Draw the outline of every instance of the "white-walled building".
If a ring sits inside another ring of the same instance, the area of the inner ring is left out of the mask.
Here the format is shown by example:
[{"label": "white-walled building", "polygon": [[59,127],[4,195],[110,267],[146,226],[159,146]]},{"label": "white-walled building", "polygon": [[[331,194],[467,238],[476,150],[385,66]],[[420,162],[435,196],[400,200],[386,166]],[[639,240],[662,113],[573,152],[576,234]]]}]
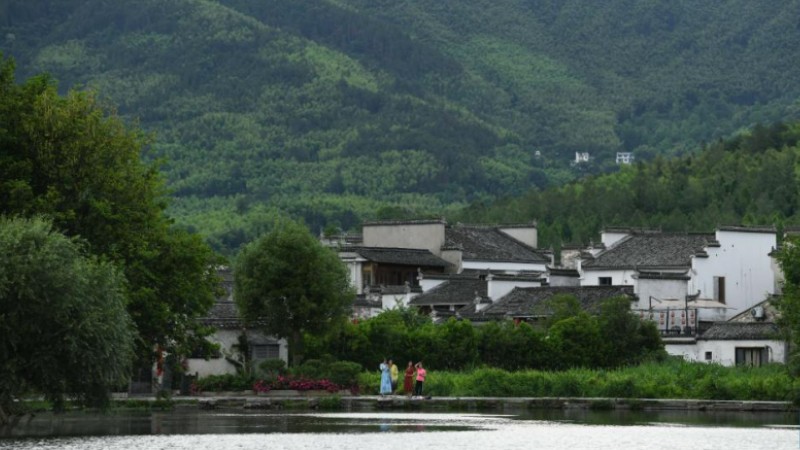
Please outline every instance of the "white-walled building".
[{"label": "white-walled building", "polygon": [[[639,299],[634,309],[641,310],[669,308],[674,311],[678,305],[687,310],[695,308],[698,322],[725,321],[774,294],[776,273],[771,254],[777,245],[775,229],[734,227],[721,227],[714,233],[668,233],[646,230],[632,230],[628,232],[617,228],[602,234],[605,250],[581,260],[578,266],[581,277],[581,285],[633,285]],[[681,326],[697,326],[692,321]]]},{"label": "white-walled building", "polygon": [[[203,377],[210,375],[235,374],[246,356],[255,364],[266,359],[281,359],[288,364],[288,342],[284,339],[279,339],[266,335],[257,329],[246,328],[240,316],[233,298],[233,275],[230,269],[224,268],[218,270],[222,278],[222,286],[225,292],[223,296],[219,297],[205,318],[200,319],[203,324],[214,327],[216,330],[207,340],[219,346],[219,350],[206,359],[200,356],[187,358],[186,363],[186,373],[192,375]],[[249,352],[244,356],[243,351]]]}]

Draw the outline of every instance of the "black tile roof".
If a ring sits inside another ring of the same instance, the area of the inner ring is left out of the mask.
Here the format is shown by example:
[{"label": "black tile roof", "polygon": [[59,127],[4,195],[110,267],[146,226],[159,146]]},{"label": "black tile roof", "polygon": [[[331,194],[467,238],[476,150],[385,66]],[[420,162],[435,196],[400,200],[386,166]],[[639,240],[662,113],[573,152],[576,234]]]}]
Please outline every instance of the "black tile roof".
[{"label": "black tile roof", "polygon": [[535,249],[522,243],[495,227],[477,226],[456,225],[445,228],[445,247],[460,247],[463,251],[462,260],[503,261],[549,263],[551,259]]},{"label": "black tile roof", "polygon": [[638,279],[668,280],[676,280],[685,281],[691,279],[686,272],[681,272],[677,273],[673,272],[649,272],[643,271],[637,273],[634,277]]},{"label": "black tile roof", "polygon": [[691,256],[701,253],[708,242],[715,241],[714,234],[696,233],[637,233],[622,239],[606,250],[597,254],[594,258],[581,265],[583,269],[599,269],[650,268],[691,267]]},{"label": "black tile roof", "polygon": [[218,299],[209,311],[206,316],[200,320],[204,325],[211,326],[222,329],[235,329],[244,327],[243,322],[239,315],[237,305],[232,301],[224,299]]},{"label": "black tile roof", "polygon": [[445,268],[450,265],[448,262],[436,256],[427,250],[419,249],[390,248],[374,247],[353,247],[346,250],[355,252],[367,260],[378,263],[410,266],[421,267],[432,267]]},{"label": "black tile roof", "polygon": [[482,301],[487,298],[487,281],[473,278],[452,278],[447,281],[412,299],[409,304],[415,306],[436,305],[467,304],[474,303],[476,297],[480,297]]},{"label": "black tile roof", "polygon": [[625,296],[634,299],[633,286],[567,286],[549,287],[538,287],[516,288],[490,306],[468,317],[472,320],[496,320],[511,316],[516,317],[548,316],[552,313],[546,301],[557,295],[570,295],[577,298],[582,308],[591,313],[597,313],[601,302],[609,298],[620,296]]},{"label": "black tile roof", "polygon": [[769,322],[716,322],[697,339],[706,340],[773,340],[780,339],[779,329],[776,324]]}]

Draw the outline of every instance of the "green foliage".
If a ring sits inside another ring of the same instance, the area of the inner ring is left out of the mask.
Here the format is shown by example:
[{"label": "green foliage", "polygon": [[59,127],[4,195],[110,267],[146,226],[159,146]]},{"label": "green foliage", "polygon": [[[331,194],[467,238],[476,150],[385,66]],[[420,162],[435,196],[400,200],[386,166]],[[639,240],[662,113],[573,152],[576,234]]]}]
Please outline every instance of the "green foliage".
[{"label": "green foliage", "polygon": [[795,375],[800,374],[800,245],[800,239],[793,236],[786,239],[780,249],[777,258],[784,276],[782,295],[774,302],[780,313],[779,323],[785,337],[789,343],[789,365],[791,372]]},{"label": "green foliage", "polygon": [[256,380],[254,376],[247,374],[225,374],[223,375],[210,375],[199,379],[195,381],[195,388],[196,392],[200,392],[247,391],[252,390],[253,385]]},{"label": "green foliage", "polygon": [[0,217],[0,425],[8,423],[9,415],[17,413],[17,399],[26,394],[41,394],[58,409],[62,407],[66,398],[92,405],[107,405],[109,390],[124,383],[130,371],[136,334],[133,324],[125,308],[125,281],[120,271],[107,261],[88,255],[84,243],[56,232],[48,221],[39,218],[25,219]]},{"label": "green foliage", "polygon": [[450,219],[455,220],[506,222],[524,222],[537,219],[540,243],[558,246],[564,243],[586,244],[598,237],[601,226],[633,226],[659,228],[668,231],[706,231],[722,224],[764,225],[774,224],[780,227],[800,223],[800,211],[797,207],[800,182],[797,173],[800,132],[800,122],[758,126],[726,141],[721,140],[706,146],[697,154],[668,160],[656,157],[653,161],[623,168],[617,173],[587,178],[580,182],[544,191],[532,191],[521,197],[489,205],[476,203]]},{"label": "green foliage", "polygon": [[201,238],[171,226],[171,220],[165,216],[165,189],[157,166],[141,163],[142,150],[151,142],[138,128],[128,126],[117,116],[107,111],[91,92],[71,91],[61,97],[48,76],[33,77],[20,86],[14,83],[12,62],[2,58],[0,65],[0,145],[0,214],[27,216],[44,215],[52,218],[54,226],[69,236],[79,236],[85,240],[89,251],[120,266],[126,280],[126,305],[139,333],[137,354],[146,366],[152,362],[154,347],[159,346],[173,353],[185,354],[193,345],[192,341],[206,333],[195,319],[213,304],[218,282],[213,270],[208,270],[219,261]]},{"label": "green foliage", "polygon": [[247,320],[258,323],[266,333],[289,339],[292,356],[295,366],[302,360],[302,334],[321,335],[329,332],[343,320],[352,302],[354,294],[349,284],[347,272],[334,251],[323,246],[303,225],[287,220],[280,223],[269,233],[244,248],[237,258],[234,271],[235,283],[235,299],[242,313]]},{"label": "green foliage", "polygon": [[[799,85],[793,60],[775,49],[792,48],[800,38],[792,21],[793,5],[737,0],[723,8],[687,1],[652,0],[635,4],[538,0],[491,5],[474,0],[432,7],[417,0],[404,2],[349,0],[177,0],[166,3],[154,0],[121,2],[60,0],[9,0],[0,7],[0,51],[17,58],[25,77],[47,70],[67,86],[88,85],[119,106],[122,116],[136,120],[159,137],[146,156],[169,161],[163,168],[177,199],[171,210],[181,224],[206,233],[216,249],[231,253],[260,234],[254,209],[288,213],[317,229],[333,223],[346,230],[382,214],[441,215],[472,201],[488,201],[560,185],[585,175],[615,171],[614,152],[631,150],[641,162],[662,154],[689,154],[698,141],[712,142],[753,124],[796,119]],[[576,218],[540,221],[544,243],[588,241],[596,230],[598,216],[588,213]],[[693,217],[667,209],[659,219],[677,228],[691,222],[706,226],[710,216]],[[538,203],[532,202],[520,211],[485,213],[486,221],[503,221],[501,215],[525,214]],[[569,166],[575,151],[589,151],[595,160],[585,165]],[[613,210],[601,222],[643,218]],[[608,203],[615,209],[625,195],[613,195]]]},{"label": "green foliage", "polygon": [[[495,368],[483,368],[461,372],[434,372],[425,384],[425,391],[435,396],[466,397],[561,397],[636,398],[794,401],[800,389],[797,379],[788,374],[782,365],[773,365],[755,368],[749,367],[726,367],[710,364],[688,362],[676,359],[655,363],[649,363],[612,370],[590,369],[572,369],[554,372],[533,370],[507,371]],[[360,376],[359,382],[364,392],[377,392],[379,381],[379,373],[365,373]]]},{"label": "green foliage", "polygon": [[611,298],[602,303],[602,313],[597,317],[571,308],[578,303],[573,297],[563,297],[555,300],[554,305],[569,305],[570,314],[565,314],[546,330],[536,329],[525,323],[516,324],[511,321],[491,322],[476,327],[468,321],[462,321],[452,318],[443,324],[436,325],[409,309],[388,310],[371,319],[345,325],[337,332],[315,341],[309,347],[316,356],[326,354],[342,360],[354,361],[371,370],[385,358],[391,358],[402,368],[406,361],[425,361],[425,366],[433,371],[450,370],[465,370],[482,365],[507,370],[538,369],[547,370],[559,370],[577,367],[614,367],[639,364],[644,361],[663,359],[665,353],[658,333],[651,324],[642,322],[630,312],[629,300],[624,298]]}]

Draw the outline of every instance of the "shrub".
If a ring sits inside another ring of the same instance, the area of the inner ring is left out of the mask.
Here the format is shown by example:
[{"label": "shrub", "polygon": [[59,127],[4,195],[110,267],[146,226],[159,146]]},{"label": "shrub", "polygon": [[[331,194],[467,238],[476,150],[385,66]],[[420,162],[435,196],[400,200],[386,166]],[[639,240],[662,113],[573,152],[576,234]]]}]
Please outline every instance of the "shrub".
[{"label": "shrub", "polygon": [[358,379],[358,375],[363,369],[361,365],[355,362],[343,361],[338,361],[330,364],[327,368],[327,378],[338,385],[345,386],[353,386],[357,385]]},{"label": "shrub", "polygon": [[241,374],[227,374],[223,375],[213,375],[201,378],[194,382],[194,386],[193,390],[196,392],[209,392],[232,391],[242,391],[251,389],[254,379],[251,375]]}]

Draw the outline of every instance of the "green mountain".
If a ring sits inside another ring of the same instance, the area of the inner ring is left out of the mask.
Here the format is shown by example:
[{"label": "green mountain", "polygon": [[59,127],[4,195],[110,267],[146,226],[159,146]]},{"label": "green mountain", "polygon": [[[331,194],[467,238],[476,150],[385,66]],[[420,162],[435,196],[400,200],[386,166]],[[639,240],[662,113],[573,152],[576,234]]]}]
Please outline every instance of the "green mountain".
[{"label": "green mountain", "polygon": [[779,232],[789,226],[796,230],[800,224],[800,121],[789,124],[776,124],[769,127],[757,126],[733,138],[714,142],[693,155],[666,159],[659,156],[649,163],[626,166],[616,173],[590,177],[556,188],[530,192],[522,196],[488,204],[473,203],[450,220],[473,220],[485,222],[523,222],[538,218],[540,243],[558,248],[563,244],[586,244],[598,237],[602,226],[625,226],[659,228],[665,231],[711,231],[721,225],[775,226]]},{"label": "green mountain", "polygon": [[[46,70],[65,88],[92,86],[124,115],[155,135],[148,157],[161,159],[175,198],[170,211],[180,224],[206,233],[217,249],[234,248],[259,233],[279,210],[303,218],[314,228],[335,224],[348,229],[364,218],[450,213],[467,204],[559,185],[586,174],[613,171],[616,151],[632,151],[641,161],[658,154],[683,155],[703,140],[711,142],[753,124],[800,118],[800,78],[794,74],[800,62],[800,2],[756,0],[707,1],[665,0],[596,2],[589,0],[533,0],[436,2],[369,0],[134,0],[6,0],[0,4],[0,52],[16,59],[19,80]],[[569,164],[576,151],[589,152],[594,161],[573,167]]]}]

